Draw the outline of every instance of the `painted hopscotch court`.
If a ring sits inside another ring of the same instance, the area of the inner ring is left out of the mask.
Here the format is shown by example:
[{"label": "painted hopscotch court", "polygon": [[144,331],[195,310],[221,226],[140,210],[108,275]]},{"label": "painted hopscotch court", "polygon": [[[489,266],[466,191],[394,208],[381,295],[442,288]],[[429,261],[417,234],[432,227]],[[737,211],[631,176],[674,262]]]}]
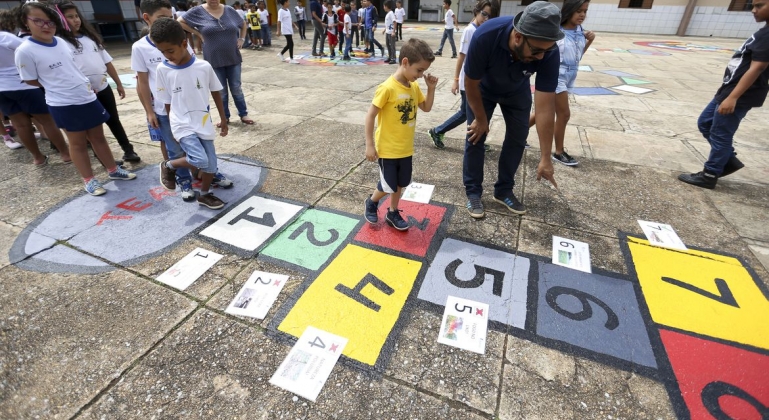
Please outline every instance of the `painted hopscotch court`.
[{"label": "painted hopscotch court", "polygon": [[[260,193],[266,170],[248,159],[230,155],[219,165],[235,182],[235,188],[216,192],[228,204],[221,212],[193,211],[172,192],[155,187],[155,166],[142,169],[136,182],[106,185],[108,196],[95,198],[82,194],[60,204],[28,226],[17,238],[10,252],[11,261],[23,269],[42,272],[96,273],[112,270],[117,265],[131,266],[175,248],[188,238],[199,238],[211,244],[211,250],[197,249],[184,258],[219,258],[228,252],[276,264],[306,276],[304,282],[283,298],[267,327],[275,339],[297,345],[280,369],[285,373],[312,357],[328,359],[377,376],[386,370],[400,333],[414,311],[444,312],[446,301],[460,299],[482,304],[471,312],[488,318],[488,328],[528,340],[553,349],[647,377],[665,385],[678,418],[769,419],[769,293],[751,268],[743,260],[711,250],[662,248],[633,233],[620,234],[620,244],[628,269],[628,276],[596,269],[580,271],[553,264],[549,257],[532,255],[447,234],[447,223],[455,208],[449,204],[402,201],[402,208],[412,228],[400,233],[382,223],[368,224],[359,216]],[[260,288],[272,293],[257,312],[264,315],[283,289],[287,276],[257,272],[248,280],[226,313],[248,316],[247,306]],[[321,382],[294,392],[308,399],[323,398]],[[207,270],[215,261],[192,263],[196,270]],[[308,343],[297,339],[310,331],[315,335]],[[270,381],[284,388],[285,375]],[[462,329],[455,316],[451,329]]]}]

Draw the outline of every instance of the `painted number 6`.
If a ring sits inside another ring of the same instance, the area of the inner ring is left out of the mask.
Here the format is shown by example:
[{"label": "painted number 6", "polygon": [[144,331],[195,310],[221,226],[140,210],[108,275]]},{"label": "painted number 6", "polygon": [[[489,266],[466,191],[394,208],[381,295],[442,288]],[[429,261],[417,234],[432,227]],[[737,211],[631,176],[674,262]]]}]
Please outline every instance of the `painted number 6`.
[{"label": "painted number 6", "polygon": [[[554,310],[560,314],[572,320],[581,321],[587,320],[593,316],[593,310],[590,301],[602,308],[607,315],[607,320],[604,326],[609,330],[615,330],[619,325],[619,319],[615,312],[605,303],[596,297],[587,293],[571,288],[560,286],[555,286],[548,290],[545,297],[548,305]],[[557,298],[562,295],[571,295],[578,299],[582,305],[582,310],[576,313],[565,309],[558,305]]]}]

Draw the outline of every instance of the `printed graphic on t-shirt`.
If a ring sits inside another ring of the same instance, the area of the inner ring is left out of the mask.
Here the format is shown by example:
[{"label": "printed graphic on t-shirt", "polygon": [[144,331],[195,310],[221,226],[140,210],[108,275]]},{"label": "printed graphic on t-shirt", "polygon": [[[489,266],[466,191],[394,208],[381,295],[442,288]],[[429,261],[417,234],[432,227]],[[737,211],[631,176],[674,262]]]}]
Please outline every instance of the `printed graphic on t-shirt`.
[{"label": "printed graphic on t-shirt", "polygon": [[398,102],[396,108],[401,115],[400,120],[403,125],[409,124],[410,121],[416,121],[416,107],[413,98],[409,95],[400,95],[399,99],[405,99]]},{"label": "printed graphic on t-shirt", "polygon": [[755,36],[751,36],[741,47],[734,55],[729,62],[726,69],[723,81],[723,84],[727,84],[731,82],[737,70],[743,62],[743,56],[746,51],[748,46],[752,44],[755,40]]}]

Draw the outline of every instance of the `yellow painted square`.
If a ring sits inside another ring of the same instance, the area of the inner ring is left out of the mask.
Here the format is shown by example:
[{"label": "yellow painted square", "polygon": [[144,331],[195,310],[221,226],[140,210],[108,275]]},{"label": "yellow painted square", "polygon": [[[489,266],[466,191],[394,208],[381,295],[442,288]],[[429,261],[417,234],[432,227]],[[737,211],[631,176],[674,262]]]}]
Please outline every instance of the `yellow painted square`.
[{"label": "yellow painted square", "polygon": [[[653,319],[656,323],[712,337],[761,348],[769,349],[769,303],[746,268],[737,259],[702,251],[677,251],[648,245],[646,241],[629,238],[628,244],[642,290]],[[720,296],[714,279],[719,278],[725,281],[739,307],[726,304],[690,290],[663,281],[662,277],[672,278]]]},{"label": "yellow painted square", "polygon": [[[314,281],[299,299],[278,327],[279,330],[298,338],[309,325],[349,339],[343,354],[353,359],[372,366],[376,363],[380,353],[412,289],[422,264],[418,262],[348,244],[340,253]],[[394,290],[389,296],[370,284],[362,289],[361,294],[381,306],[378,312],[336,290],[335,287],[340,284],[352,289],[369,273],[376,277]]]}]

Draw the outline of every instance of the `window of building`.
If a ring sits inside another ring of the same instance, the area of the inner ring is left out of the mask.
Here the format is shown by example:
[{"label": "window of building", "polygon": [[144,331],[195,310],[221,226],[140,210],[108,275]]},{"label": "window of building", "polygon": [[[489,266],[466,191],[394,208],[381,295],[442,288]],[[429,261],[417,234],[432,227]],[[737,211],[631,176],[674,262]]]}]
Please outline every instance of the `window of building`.
[{"label": "window of building", "polygon": [[523,6],[527,6],[534,2],[536,0],[521,0],[521,5]]},{"label": "window of building", "polygon": [[750,11],[753,6],[753,0],[732,0],[729,6],[728,11]]},{"label": "window of building", "polygon": [[[651,9],[652,7],[653,0],[620,0],[619,4],[619,8],[628,8],[647,9]],[[749,0],[744,0],[747,1]]]}]

